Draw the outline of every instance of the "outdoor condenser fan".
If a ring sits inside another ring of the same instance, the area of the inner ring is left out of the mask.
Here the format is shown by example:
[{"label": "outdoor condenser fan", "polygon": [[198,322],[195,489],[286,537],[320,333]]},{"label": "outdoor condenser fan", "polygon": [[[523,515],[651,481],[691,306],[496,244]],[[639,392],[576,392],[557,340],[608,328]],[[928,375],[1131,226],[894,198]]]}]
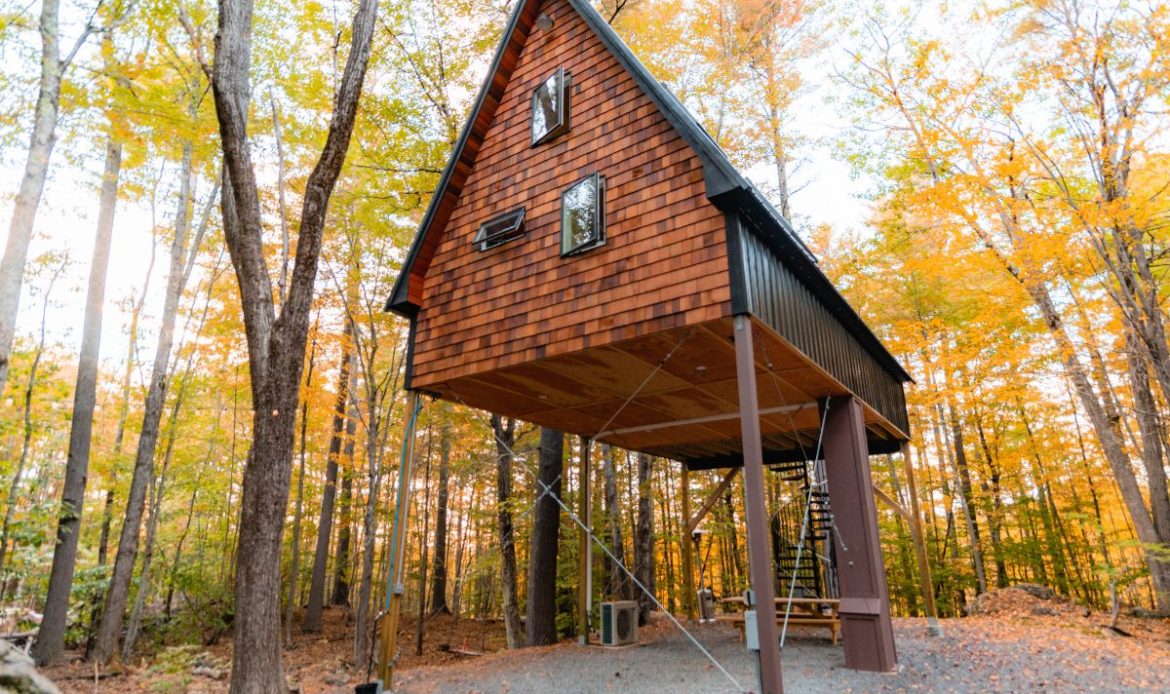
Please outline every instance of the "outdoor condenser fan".
[{"label": "outdoor condenser fan", "polygon": [[614,646],[635,643],[638,639],[638,603],[634,601],[617,601],[601,603],[601,641],[603,646]]}]

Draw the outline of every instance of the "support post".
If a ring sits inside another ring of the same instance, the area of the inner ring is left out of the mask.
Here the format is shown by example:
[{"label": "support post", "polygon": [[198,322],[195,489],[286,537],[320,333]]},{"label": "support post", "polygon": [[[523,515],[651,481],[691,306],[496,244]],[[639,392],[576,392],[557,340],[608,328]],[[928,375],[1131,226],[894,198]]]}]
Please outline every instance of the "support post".
[{"label": "support post", "polygon": [[589,620],[591,613],[592,583],[592,543],[589,531],[592,529],[590,495],[590,459],[591,439],[586,436],[580,436],[580,461],[579,478],[578,515],[584,526],[579,531],[578,601],[578,640],[581,645],[589,645]]},{"label": "support post", "polygon": [[414,436],[419,412],[422,404],[420,394],[413,390],[410,402],[410,414],[406,424],[400,458],[396,504],[390,552],[388,559],[390,567],[385,606],[383,614],[379,658],[379,677],[386,691],[392,691],[393,664],[396,658],[396,644],[402,597],[404,593],[405,543],[410,507],[410,483],[412,474],[414,451]]},{"label": "support post", "polygon": [[928,624],[928,636],[942,636],[942,628],[939,624],[932,577],[923,530],[915,477],[911,459],[909,442],[902,442],[901,451],[911,507],[910,511],[913,517],[910,525],[915,546],[922,590]]},{"label": "support post", "polygon": [[696,617],[696,591],[694,577],[694,548],[689,527],[690,511],[690,487],[689,470],[684,462],[682,463],[681,478],[681,512],[684,531],[680,540],[681,542],[685,597],[684,604],[688,620],[693,622]]},{"label": "support post", "polygon": [[868,455],[868,450],[861,404],[852,396],[825,398],[821,403],[824,421],[823,454],[831,502],[842,548],[837,554],[840,591],[839,611],[845,643],[845,666],[852,669],[874,671],[893,671],[897,665],[889,606],[888,591],[878,531],[875,498]]},{"label": "support post", "polygon": [[762,694],[781,694],[783,690],[779,642],[776,626],[772,561],[765,496],[762,450],[754,351],[751,319],[745,315],[737,315],[734,319],[734,337],[736,356],[738,391],[744,461],[743,476],[749,561],[750,584],[754,594],[756,608],[759,651],[759,677]]}]

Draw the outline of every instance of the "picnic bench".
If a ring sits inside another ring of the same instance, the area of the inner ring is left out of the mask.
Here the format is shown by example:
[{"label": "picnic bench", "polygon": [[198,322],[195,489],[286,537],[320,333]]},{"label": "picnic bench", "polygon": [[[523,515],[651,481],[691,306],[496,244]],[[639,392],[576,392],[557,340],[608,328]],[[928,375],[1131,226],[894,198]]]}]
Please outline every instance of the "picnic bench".
[{"label": "picnic bench", "polygon": [[[796,597],[790,598],[778,597],[774,599],[777,624],[783,624],[788,613],[787,624],[795,626],[816,626],[829,628],[832,644],[837,644],[842,622],[837,611],[841,600],[810,597]],[[746,606],[746,600],[741,596],[721,598],[719,603],[739,610],[733,613],[717,616],[718,621],[731,624],[737,627],[741,642],[745,642],[745,616],[743,610]]]}]

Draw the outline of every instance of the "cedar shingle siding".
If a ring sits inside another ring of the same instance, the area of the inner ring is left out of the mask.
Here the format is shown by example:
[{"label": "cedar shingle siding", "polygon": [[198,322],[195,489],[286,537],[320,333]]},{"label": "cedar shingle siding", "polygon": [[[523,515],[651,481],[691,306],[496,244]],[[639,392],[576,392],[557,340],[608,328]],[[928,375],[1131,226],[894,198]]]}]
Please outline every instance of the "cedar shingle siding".
[{"label": "cedar shingle siding", "polygon": [[[414,343],[412,387],[426,388],[428,384],[731,315],[724,215],[707,200],[701,161],[575,11],[564,0],[551,0],[541,8],[555,20],[551,31],[532,30],[515,59],[515,66],[442,231],[427,264]],[[575,257],[560,257],[560,196],[565,189],[593,171],[606,176],[606,245]],[[547,143],[531,147],[530,112],[533,89],[559,66],[571,74],[571,130]],[[481,223],[518,206],[526,207],[525,236],[481,253],[472,242]]]}]

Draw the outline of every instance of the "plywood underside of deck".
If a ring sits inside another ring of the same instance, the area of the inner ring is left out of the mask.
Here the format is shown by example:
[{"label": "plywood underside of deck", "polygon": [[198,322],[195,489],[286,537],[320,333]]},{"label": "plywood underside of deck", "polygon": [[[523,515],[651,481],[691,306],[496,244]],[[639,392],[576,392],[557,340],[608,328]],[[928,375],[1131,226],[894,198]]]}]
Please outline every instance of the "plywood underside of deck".
[{"label": "plywood underside of deck", "polygon": [[[726,318],[438,383],[414,383],[416,387],[448,400],[575,434],[591,436],[600,442],[685,462],[693,468],[738,466],[742,452],[732,318]],[[816,449],[820,420],[817,399],[848,394],[848,390],[764,324],[753,318],[757,387],[766,464],[811,456]],[[871,452],[891,452],[906,435],[863,402]]]}]

